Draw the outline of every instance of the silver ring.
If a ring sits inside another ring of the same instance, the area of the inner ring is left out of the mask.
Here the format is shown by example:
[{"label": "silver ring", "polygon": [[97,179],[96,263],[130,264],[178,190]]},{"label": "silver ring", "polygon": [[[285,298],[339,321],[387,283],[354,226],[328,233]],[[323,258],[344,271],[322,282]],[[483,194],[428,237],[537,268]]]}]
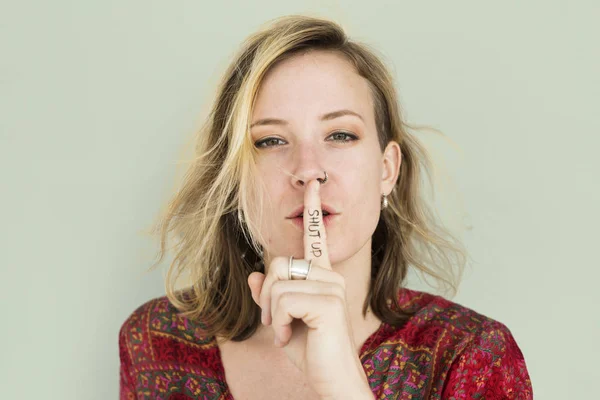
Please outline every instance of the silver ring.
[{"label": "silver ring", "polygon": [[288,269],[288,280],[306,280],[310,272],[312,265],[313,260],[312,259],[308,261],[303,259],[294,260],[292,255],[290,257]]}]

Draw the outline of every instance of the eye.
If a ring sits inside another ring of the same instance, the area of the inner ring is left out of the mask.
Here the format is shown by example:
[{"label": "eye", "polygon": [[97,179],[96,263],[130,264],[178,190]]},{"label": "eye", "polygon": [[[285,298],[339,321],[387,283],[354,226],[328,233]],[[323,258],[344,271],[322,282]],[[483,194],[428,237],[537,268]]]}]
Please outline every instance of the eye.
[{"label": "eye", "polygon": [[[287,143],[283,140],[275,137],[269,137],[255,142],[255,147],[260,148],[269,148],[281,146],[281,145]],[[341,131],[337,131],[339,132],[335,132],[328,137],[333,138],[333,141],[344,143],[353,141],[359,139],[356,135],[348,133]]]},{"label": "eye", "polygon": [[[335,132],[329,137],[338,138],[333,140],[335,141],[342,142],[348,142],[353,141],[358,139],[359,138],[355,135],[348,133],[340,131],[336,132]],[[343,139],[345,138],[350,138],[348,139]]]},{"label": "eye", "polygon": [[270,138],[263,139],[255,143],[255,147],[260,148],[265,148],[278,146],[269,145],[277,142],[277,141],[281,142],[285,142],[284,141],[278,138],[272,137],[268,137]]}]

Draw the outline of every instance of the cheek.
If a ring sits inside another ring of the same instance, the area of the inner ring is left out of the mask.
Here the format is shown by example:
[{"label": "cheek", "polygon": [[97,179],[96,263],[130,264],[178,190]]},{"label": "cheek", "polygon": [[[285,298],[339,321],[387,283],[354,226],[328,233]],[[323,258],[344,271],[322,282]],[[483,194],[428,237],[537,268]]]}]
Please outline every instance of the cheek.
[{"label": "cheek", "polygon": [[362,236],[372,234],[378,222],[380,215],[380,199],[376,188],[369,187],[360,192],[359,192],[354,204],[347,210],[348,222],[353,232],[357,232]]},{"label": "cheek", "polygon": [[370,241],[379,221],[380,211],[380,206],[376,193],[371,188],[368,195],[366,191],[355,204],[347,209],[343,222],[337,230],[330,236],[331,240],[330,244],[330,254],[331,262],[335,264],[354,255],[359,251]]},{"label": "cheek", "polygon": [[344,216],[339,227],[331,237],[333,243],[331,243],[330,254],[334,263],[351,256],[362,248],[371,238],[378,224],[381,212],[379,186],[379,181],[375,179],[377,172],[355,169],[344,173],[348,177],[345,181],[343,192],[345,198],[341,200],[344,210]]},{"label": "cheek", "polygon": [[[254,216],[263,246],[270,247],[279,243],[278,232],[280,233],[285,216],[284,204],[282,202],[285,197],[284,188],[285,188],[284,181],[285,177],[280,174],[274,173],[272,169],[261,169],[259,172],[261,176],[254,189],[256,194],[256,202],[253,210]],[[259,205],[259,198],[262,198],[262,206]]]}]

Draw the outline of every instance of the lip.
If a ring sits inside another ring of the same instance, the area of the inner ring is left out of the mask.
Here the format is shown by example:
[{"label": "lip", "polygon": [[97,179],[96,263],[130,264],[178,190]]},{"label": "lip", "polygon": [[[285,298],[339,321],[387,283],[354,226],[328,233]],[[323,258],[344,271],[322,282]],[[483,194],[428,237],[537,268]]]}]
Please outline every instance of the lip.
[{"label": "lip", "polygon": [[[332,214],[325,216],[323,219],[323,223],[325,227],[326,228],[327,228],[333,223],[334,223],[335,218],[337,218],[339,214]],[[290,218],[290,219],[297,228],[302,231],[304,230],[304,222],[303,217],[298,217],[294,218]]]},{"label": "lip", "polygon": [[[300,205],[292,212],[285,218],[289,219],[293,219],[297,216],[303,213],[304,209],[304,205]],[[323,203],[322,202],[321,207],[322,211],[327,211],[330,215],[334,215],[339,214],[335,209],[327,204]]]}]

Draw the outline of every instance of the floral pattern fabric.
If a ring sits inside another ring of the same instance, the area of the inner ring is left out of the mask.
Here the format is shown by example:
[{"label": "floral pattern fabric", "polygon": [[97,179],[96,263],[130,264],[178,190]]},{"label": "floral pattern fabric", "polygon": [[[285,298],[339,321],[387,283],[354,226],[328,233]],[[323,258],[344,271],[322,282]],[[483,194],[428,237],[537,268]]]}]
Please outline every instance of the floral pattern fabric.
[{"label": "floral pattern fabric", "polygon": [[[440,296],[405,288],[398,292],[400,305],[404,310],[417,312],[403,327],[397,328],[384,324],[366,340],[361,349],[360,357],[375,399],[533,399],[532,387],[523,355],[509,329],[503,324]],[[214,338],[204,334],[206,326],[181,316],[164,295],[149,301],[137,308],[122,325],[119,334],[120,372],[120,399],[177,400],[206,399],[234,400],[228,389],[218,347]]]}]

